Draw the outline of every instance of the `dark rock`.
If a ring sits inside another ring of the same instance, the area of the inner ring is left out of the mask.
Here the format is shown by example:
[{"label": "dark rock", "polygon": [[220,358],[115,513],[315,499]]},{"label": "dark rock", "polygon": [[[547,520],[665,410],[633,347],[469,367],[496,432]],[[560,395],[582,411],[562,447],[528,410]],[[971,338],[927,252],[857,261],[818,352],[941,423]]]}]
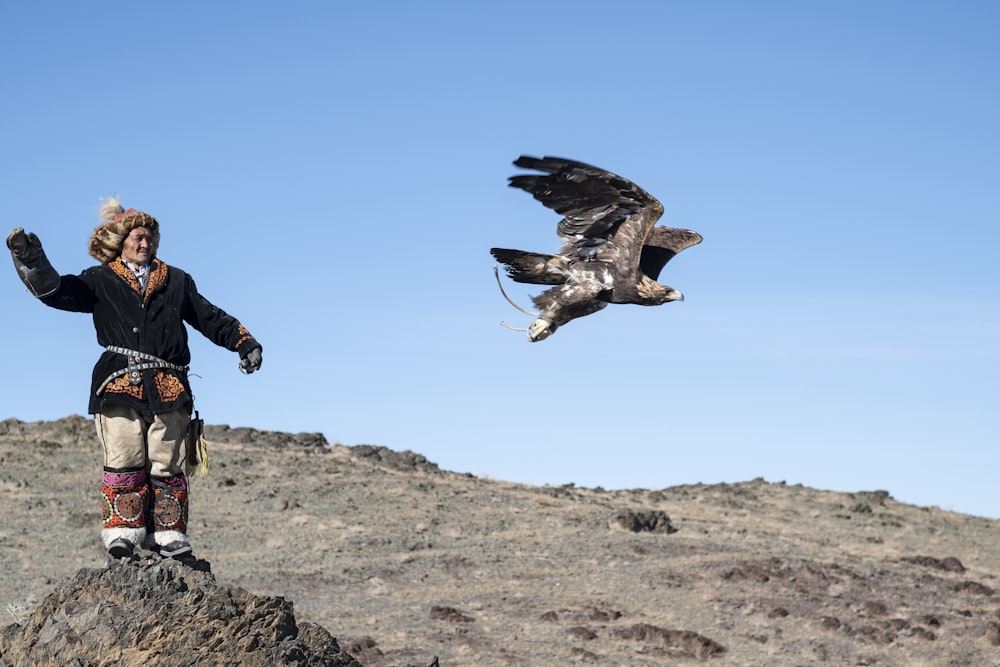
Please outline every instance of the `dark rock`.
[{"label": "dark rock", "polygon": [[104,569],[82,569],[66,584],[49,595],[23,625],[12,624],[0,631],[0,667],[19,665],[47,666],[80,665],[155,665],[159,667],[228,664],[251,666],[294,665],[301,667],[361,667],[323,627],[307,623],[296,624],[292,603],[282,598],[253,595],[243,590],[220,587],[207,567],[153,556],[132,561],[110,561]]},{"label": "dark rock", "polygon": [[606,610],[592,607],[586,610],[586,618],[591,621],[606,622],[617,620],[622,617],[622,612],[615,610]]},{"label": "dark rock", "polygon": [[884,602],[876,600],[867,600],[858,605],[857,611],[860,615],[868,617],[879,616],[883,616],[887,615],[889,611],[887,606]]},{"label": "dark rock", "polygon": [[825,629],[831,630],[835,630],[840,628],[842,624],[838,618],[831,616],[823,616],[820,621],[821,626]]},{"label": "dark rock", "polygon": [[625,628],[616,629],[614,633],[618,638],[639,641],[656,645],[666,648],[673,656],[703,659],[719,657],[725,653],[726,649],[718,643],[697,633],[691,631],[667,629],[647,624],[638,624]]},{"label": "dark rock", "polygon": [[329,443],[323,433],[299,433],[295,434],[264,431],[245,427],[231,428],[227,425],[205,425],[205,438],[210,443],[215,442],[236,443],[250,443],[269,448],[282,449],[290,447],[297,447],[305,449],[329,447]]},{"label": "dark rock", "polygon": [[991,596],[995,593],[994,589],[982,583],[973,581],[964,581],[960,584],[954,587],[955,591],[971,593],[976,595]]},{"label": "dark rock", "polygon": [[365,445],[356,445],[349,448],[351,456],[355,458],[376,461],[380,464],[391,469],[402,471],[420,470],[427,472],[440,472],[438,466],[421,455],[408,450],[398,452],[383,446]]},{"label": "dark rock", "polygon": [[988,625],[984,634],[990,645],[995,646],[1000,646],[1000,623],[993,622]]},{"label": "dark rock", "polygon": [[901,559],[902,561],[940,570],[959,573],[965,572],[966,569],[959,559],[954,557],[948,557],[941,559],[929,556],[916,556],[914,557],[905,557]]},{"label": "dark rock", "polygon": [[598,636],[596,632],[589,628],[584,626],[574,626],[567,629],[567,633],[572,637],[586,641],[597,639]]},{"label": "dark rock", "polygon": [[472,623],[474,619],[451,607],[434,605],[430,608],[430,618],[437,620],[442,620],[457,623]]},{"label": "dark rock", "polygon": [[671,523],[669,516],[661,510],[638,510],[626,509],[618,512],[614,517],[613,522],[619,526],[631,532],[649,532],[671,534],[678,531]]}]

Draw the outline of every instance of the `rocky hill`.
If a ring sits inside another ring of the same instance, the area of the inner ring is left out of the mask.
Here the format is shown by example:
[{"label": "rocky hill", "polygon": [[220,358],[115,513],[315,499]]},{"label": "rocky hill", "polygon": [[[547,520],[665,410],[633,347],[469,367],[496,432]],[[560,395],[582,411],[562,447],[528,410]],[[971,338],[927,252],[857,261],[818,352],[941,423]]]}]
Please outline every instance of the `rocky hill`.
[{"label": "rocky hill", "polygon": [[[134,561],[109,563],[99,543],[99,449],[90,420],[75,416],[51,422],[0,421],[0,592],[9,622],[0,632],[0,666],[30,654],[35,664],[51,664],[57,649],[77,652],[79,665],[120,664],[430,665],[453,666],[598,664],[637,667],[705,662],[736,667],[799,665],[1000,666],[1000,521],[898,503],[885,491],[832,492],[764,481],[621,491],[520,485],[444,471],[418,454],[370,446],[329,445],[321,434],[288,434],[210,426],[210,473],[193,481],[190,529],[198,560],[181,564],[144,553]],[[105,663],[98,656],[117,650],[121,657]]]}]

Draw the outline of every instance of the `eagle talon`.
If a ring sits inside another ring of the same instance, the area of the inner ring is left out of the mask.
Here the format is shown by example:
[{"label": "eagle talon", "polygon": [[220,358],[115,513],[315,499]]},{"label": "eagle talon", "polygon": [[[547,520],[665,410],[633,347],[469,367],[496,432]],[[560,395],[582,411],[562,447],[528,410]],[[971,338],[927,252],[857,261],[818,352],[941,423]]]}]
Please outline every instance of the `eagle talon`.
[{"label": "eagle talon", "polygon": [[528,338],[530,342],[538,342],[544,340],[554,333],[557,327],[549,320],[545,318],[537,318],[532,324],[528,326],[527,331]]}]

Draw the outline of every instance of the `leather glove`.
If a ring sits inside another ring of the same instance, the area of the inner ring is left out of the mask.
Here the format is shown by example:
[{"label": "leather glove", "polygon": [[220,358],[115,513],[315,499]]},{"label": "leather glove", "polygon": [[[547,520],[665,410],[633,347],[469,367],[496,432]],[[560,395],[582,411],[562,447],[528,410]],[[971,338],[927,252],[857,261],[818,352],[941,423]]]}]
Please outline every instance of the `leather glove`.
[{"label": "leather glove", "polygon": [[245,358],[242,359],[239,364],[240,370],[245,374],[250,374],[260,369],[262,362],[262,348],[256,347],[248,352]]},{"label": "leather glove", "polygon": [[6,242],[9,249],[14,256],[20,259],[28,259],[42,249],[41,243],[36,234],[32,233],[26,233],[22,227],[17,227],[7,237]]},{"label": "leather glove", "polygon": [[51,265],[44,252],[40,241],[35,233],[26,233],[22,227],[17,227],[7,236],[6,243],[11,253],[14,266],[23,283],[35,297],[43,298],[54,293],[60,287],[60,276]]}]

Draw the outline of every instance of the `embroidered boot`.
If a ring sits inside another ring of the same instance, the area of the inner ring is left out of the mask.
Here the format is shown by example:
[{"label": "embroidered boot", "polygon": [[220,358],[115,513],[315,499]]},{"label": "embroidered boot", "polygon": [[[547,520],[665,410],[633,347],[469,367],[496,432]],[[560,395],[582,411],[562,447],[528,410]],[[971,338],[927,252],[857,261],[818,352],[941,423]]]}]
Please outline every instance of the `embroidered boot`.
[{"label": "embroidered boot", "polygon": [[152,477],[153,501],[152,513],[155,544],[159,547],[160,554],[172,558],[181,558],[192,554],[192,549],[187,535],[188,505],[188,482],[183,473],[166,478]]},{"label": "embroidered boot", "polygon": [[115,558],[130,556],[136,545],[142,544],[146,536],[146,514],[149,501],[149,487],[145,470],[132,468],[118,469],[105,467],[103,475],[102,485],[103,509],[102,540],[110,555]]}]

